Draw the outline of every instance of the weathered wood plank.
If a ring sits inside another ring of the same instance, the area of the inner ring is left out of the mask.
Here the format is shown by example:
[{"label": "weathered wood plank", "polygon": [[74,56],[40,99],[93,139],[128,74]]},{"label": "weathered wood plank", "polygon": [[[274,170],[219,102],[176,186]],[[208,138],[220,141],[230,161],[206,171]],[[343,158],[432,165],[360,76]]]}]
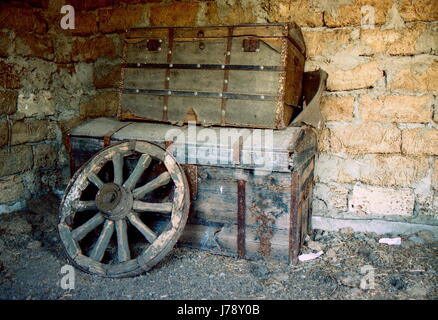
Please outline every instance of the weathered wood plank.
[{"label": "weathered wood plank", "polygon": [[125,73],[125,77],[124,84],[125,88],[142,89],[164,89],[164,85],[165,77],[166,72],[165,69],[142,69],[126,68]]},{"label": "weathered wood plank", "polygon": [[214,70],[192,70],[172,69],[170,72],[170,81],[169,86],[171,90],[203,91],[208,92],[222,92],[222,85],[224,77],[224,71]]},{"label": "weathered wood plank", "polygon": [[239,100],[231,100],[227,100],[225,120],[227,125],[246,126],[252,126],[264,128],[270,128],[274,126],[275,122],[275,104],[271,101],[261,101]]},{"label": "weathered wood plank", "polygon": [[[228,88],[228,92],[237,93],[249,94],[272,95],[276,95],[278,91],[279,76],[279,72],[269,71],[250,71],[230,70],[229,73]],[[274,108],[274,102],[272,102],[272,109]],[[274,113],[274,110],[270,111]]]},{"label": "weathered wood plank", "polygon": [[225,61],[226,41],[225,39],[215,39],[213,40],[191,41],[175,41],[174,46],[172,59],[172,63],[179,64],[223,64]]},{"label": "weathered wood plank", "polygon": [[133,119],[132,118],[155,120],[161,120],[163,115],[164,100],[163,96],[151,95],[122,94],[122,98],[123,108],[121,118]]},{"label": "weathered wood plank", "polygon": [[244,38],[237,37],[232,40],[230,64],[244,65],[267,66],[278,66],[282,65],[281,58],[281,51],[278,50],[278,44],[284,40],[275,40],[274,44],[270,44],[274,41],[272,39],[269,43],[267,40],[260,40],[260,44],[259,51],[253,52],[244,52],[242,46],[243,40]]},{"label": "weathered wood plank", "polygon": [[171,96],[169,98],[168,119],[172,122],[186,123],[190,121],[194,121],[200,124],[209,125],[219,122],[221,116],[220,112],[221,100],[216,98],[181,97]]},{"label": "weathered wood plank", "polygon": [[127,53],[126,60],[127,62],[142,63],[166,63],[167,59],[168,41],[162,37],[161,50],[155,51],[148,51],[147,45],[148,39],[145,39],[139,42],[135,43],[131,43],[127,44]]}]

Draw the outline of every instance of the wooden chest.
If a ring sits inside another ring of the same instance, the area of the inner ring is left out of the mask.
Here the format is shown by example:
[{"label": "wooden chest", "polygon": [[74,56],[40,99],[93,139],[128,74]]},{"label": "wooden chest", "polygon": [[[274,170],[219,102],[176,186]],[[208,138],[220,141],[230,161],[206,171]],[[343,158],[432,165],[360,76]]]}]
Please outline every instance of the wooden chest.
[{"label": "wooden chest", "polygon": [[302,88],[302,80],[305,58],[305,47],[300,29],[293,23],[202,27],[153,28],[133,29],[126,34],[124,46],[120,104],[118,116],[124,120],[149,120],[181,124],[192,121],[205,126],[214,125],[261,128],[285,128],[299,111]]},{"label": "wooden chest", "polygon": [[[193,125],[178,127],[167,124],[140,122],[122,122],[108,118],[99,118],[85,123],[74,129],[68,137],[72,171],[74,171],[105,146],[123,141],[148,141],[167,149],[184,168],[190,187],[191,207],[187,224],[179,241],[180,244],[221,254],[252,259],[264,259],[271,258],[287,262],[296,262],[301,242],[309,227],[313,181],[314,158],[316,151],[316,140],[311,130],[300,127],[289,127],[284,130],[221,128],[205,128]],[[160,230],[160,219],[147,226],[154,230]]]}]

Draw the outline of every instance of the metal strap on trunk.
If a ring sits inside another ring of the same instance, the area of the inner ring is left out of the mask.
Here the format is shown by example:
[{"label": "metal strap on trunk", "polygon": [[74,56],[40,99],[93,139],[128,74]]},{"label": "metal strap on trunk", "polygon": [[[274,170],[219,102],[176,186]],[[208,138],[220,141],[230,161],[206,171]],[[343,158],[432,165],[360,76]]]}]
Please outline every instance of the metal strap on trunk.
[{"label": "metal strap on trunk", "polygon": [[117,132],[123,128],[131,124],[133,122],[122,122],[117,125],[117,126],[106,133],[103,137],[103,146],[105,147],[109,146],[111,141],[111,137]]},{"label": "metal strap on trunk", "polygon": [[[230,64],[231,56],[232,39],[233,33],[233,28],[231,25],[228,29],[228,33],[227,44],[225,59],[224,70],[224,75],[223,88],[222,92],[225,93],[228,91],[229,71],[227,67],[225,70],[225,66],[227,66]],[[226,100],[224,96],[222,96],[221,107],[221,125],[225,125],[226,104]]]},{"label": "metal strap on trunk", "polygon": [[245,242],[245,233],[246,221],[245,217],[246,213],[246,180],[238,180],[237,183],[237,199],[238,197],[237,210],[237,252],[239,258],[244,258],[246,253]]},{"label": "metal strap on trunk", "polygon": [[[172,59],[173,46],[174,40],[174,29],[169,27],[168,46],[167,59],[167,63],[170,64]],[[163,121],[168,121],[168,112],[169,98],[166,94],[163,99]],[[170,68],[166,68],[164,86],[167,91],[170,87]]]}]

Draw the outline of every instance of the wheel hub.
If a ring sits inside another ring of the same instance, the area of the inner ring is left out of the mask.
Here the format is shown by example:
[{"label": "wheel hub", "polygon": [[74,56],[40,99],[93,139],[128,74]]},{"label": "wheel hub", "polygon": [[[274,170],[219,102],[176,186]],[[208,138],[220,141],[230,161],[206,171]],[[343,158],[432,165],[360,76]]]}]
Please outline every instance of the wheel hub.
[{"label": "wheel hub", "polygon": [[107,183],[100,189],[96,196],[96,205],[99,210],[108,218],[114,220],[122,219],[128,215],[132,207],[133,199],[132,193],[123,187],[113,183]]}]

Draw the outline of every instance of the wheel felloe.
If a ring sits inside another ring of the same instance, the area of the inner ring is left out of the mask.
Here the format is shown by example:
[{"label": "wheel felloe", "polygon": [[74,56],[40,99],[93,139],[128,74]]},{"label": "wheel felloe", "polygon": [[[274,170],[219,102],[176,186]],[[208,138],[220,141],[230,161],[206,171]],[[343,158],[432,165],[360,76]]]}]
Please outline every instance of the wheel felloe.
[{"label": "wheel felloe", "polygon": [[[114,145],[102,150],[80,168],[71,180],[61,204],[59,230],[61,239],[69,258],[82,270],[109,277],[122,277],[135,275],[149,269],[159,261],[170,251],[182,232],[187,219],[189,204],[188,185],[183,171],[172,156],[163,149],[150,143],[138,141],[131,141]],[[167,227],[161,233],[149,226],[140,218],[151,213],[164,214],[170,218]],[[173,199],[162,202],[149,202],[143,198],[152,192],[171,183],[173,188]],[[139,254],[131,250],[133,244],[128,232],[132,228],[136,229],[144,238],[146,242]],[[162,163],[167,170],[142,185],[142,176],[151,174],[152,170],[148,170],[153,160]],[[124,157],[140,152],[140,156],[133,170],[125,180],[123,176]],[[107,162],[113,163],[113,181],[106,181],[98,175]],[[89,184],[98,188],[93,200],[83,199],[83,194]],[[107,261],[106,255],[112,238],[116,238],[117,252]],[[91,210],[96,213],[79,225],[75,225],[76,218]],[[87,250],[83,245],[84,239],[92,238],[93,245]]]}]

